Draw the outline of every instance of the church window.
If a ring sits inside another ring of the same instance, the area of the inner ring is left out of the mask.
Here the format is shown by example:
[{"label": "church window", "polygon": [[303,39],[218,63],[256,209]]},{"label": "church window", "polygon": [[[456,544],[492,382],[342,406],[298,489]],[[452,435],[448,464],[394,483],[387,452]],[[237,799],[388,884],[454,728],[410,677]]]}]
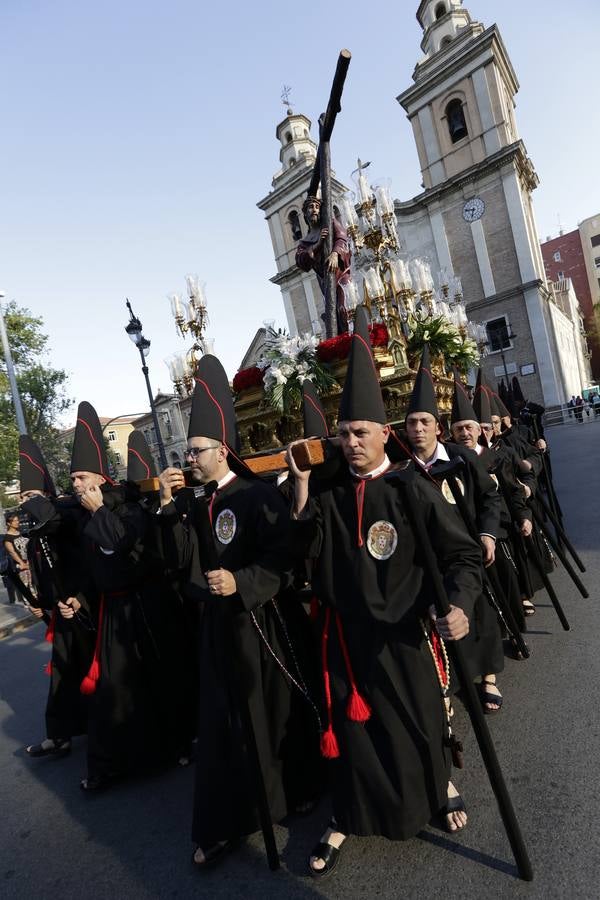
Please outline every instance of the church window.
[{"label": "church window", "polygon": [[113,430],[109,430],[108,435],[108,441],[111,442],[116,442],[116,432]]},{"label": "church window", "polygon": [[460,99],[456,98],[447,105],[445,112],[449,131],[452,142],[456,143],[468,135],[468,131],[463,109],[463,105]]},{"label": "church window", "polygon": [[512,346],[509,336],[509,327],[505,316],[486,322],[485,325],[488,337],[490,351],[494,353]]},{"label": "church window", "polygon": [[289,162],[289,166],[290,168],[294,166],[296,164],[296,160],[295,158],[291,158]]},{"label": "church window", "polygon": [[596,269],[600,269],[600,257],[596,257],[594,261]]},{"label": "church window", "polygon": [[298,213],[296,210],[292,210],[288,216],[288,222],[289,222],[294,240],[300,240],[302,237],[302,232]]},{"label": "church window", "polygon": [[436,20],[440,19],[446,12],[446,7],[444,3],[440,3],[436,6],[435,11],[435,16]]},{"label": "church window", "polygon": [[564,280],[564,271],[560,270],[562,271],[558,271],[557,275],[557,279],[560,280]]},{"label": "church window", "polygon": [[591,243],[592,247],[600,246],[600,234],[596,235],[591,238]]},{"label": "church window", "polygon": [[121,455],[118,451],[114,451],[115,460],[117,464],[117,465],[121,465],[122,461],[122,459]]},{"label": "church window", "polygon": [[555,262],[561,262],[562,260],[560,251],[556,251],[558,252],[555,252],[553,257]]},{"label": "church window", "polygon": [[287,132],[285,136],[286,142],[289,143],[292,141],[292,136],[291,132]]},{"label": "church window", "polygon": [[441,41],[440,45],[440,49],[441,48],[448,45],[452,41],[452,37],[450,35],[445,35]]}]

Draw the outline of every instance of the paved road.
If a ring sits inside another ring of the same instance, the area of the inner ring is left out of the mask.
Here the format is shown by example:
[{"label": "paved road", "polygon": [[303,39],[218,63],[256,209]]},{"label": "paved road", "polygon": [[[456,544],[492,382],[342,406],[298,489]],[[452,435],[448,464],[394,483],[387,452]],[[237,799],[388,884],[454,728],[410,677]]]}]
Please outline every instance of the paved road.
[{"label": "paved road", "polygon": [[223,867],[205,876],[191,869],[188,858],[192,770],[175,770],[161,777],[125,784],[98,798],[82,795],[77,784],[85,769],[83,741],[77,742],[72,756],[62,761],[31,761],[23,757],[22,745],[42,736],[44,702],[47,683],[42,670],[48,656],[41,625],[0,642],[0,895],[4,898],[51,898],[96,900],[205,897],[216,898],[441,898],[597,898],[600,894],[600,837],[597,825],[600,806],[600,725],[598,694],[600,679],[600,639],[597,611],[600,600],[600,502],[599,426],[554,428],[550,434],[557,483],[570,532],[587,565],[586,580],[594,596],[587,601],[578,597],[561,571],[554,578],[573,630],[565,634],[544,596],[528,635],[533,657],[525,663],[509,661],[501,682],[507,702],[503,712],[489,721],[535,869],[534,884],[520,883],[472,734],[460,712],[460,730],[467,750],[467,767],[457,779],[470,811],[469,827],[456,838],[430,827],[406,844],[377,839],[349,839],[337,875],[319,884],[304,876],[306,855],[329,817],[325,802],[311,817],[276,829],[283,870],[272,875],[266,868],[260,838],[256,836]]}]

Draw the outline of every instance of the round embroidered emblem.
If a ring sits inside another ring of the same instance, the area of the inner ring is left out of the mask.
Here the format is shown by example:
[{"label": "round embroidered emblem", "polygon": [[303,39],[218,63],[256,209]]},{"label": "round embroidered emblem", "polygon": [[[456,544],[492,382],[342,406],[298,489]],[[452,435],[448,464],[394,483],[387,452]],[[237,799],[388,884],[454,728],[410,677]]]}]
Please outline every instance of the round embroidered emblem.
[{"label": "round embroidered emblem", "polygon": [[236,531],[236,518],[233,512],[229,509],[225,509],[220,512],[216,520],[215,527],[216,536],[221,544],[229,544],[235,535]]},{"label": "round embroidered emblem", "polygon": [[[440,485],[442,493],[445,499],[451,504],[455,505],[456,501],[449,485],[445,478]],[[459,478],[455,478],[456,481],[463,496],[465,495],[465,489],[463,484]]]},{"label": "round embroidered emblem", "polygon": [[390,522],[383,520],[379,520],[372,525],[369,529],[367,537],[367,547],[370,554],[377,560],[386,560],[390,558],[396,549],[398,541],[398,537],[396,529]]}]

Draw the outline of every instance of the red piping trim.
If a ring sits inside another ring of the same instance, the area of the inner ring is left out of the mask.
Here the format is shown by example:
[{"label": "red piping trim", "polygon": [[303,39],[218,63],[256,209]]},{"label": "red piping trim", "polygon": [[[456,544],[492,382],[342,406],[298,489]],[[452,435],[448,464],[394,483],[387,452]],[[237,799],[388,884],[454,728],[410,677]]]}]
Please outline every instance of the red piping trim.
[{"label": "red piping trim", "polygon": [[329,434],[328,426],[322,409],[314,400],[309,394],[305,394],[304,399],[309,402],[320,417],[322,419],[327,435]]},{"label": "red piping trim", "polygon": [[134,454],[146,469],[147,477],[150,478],[150,468],[146,462],[143,458],[133,447],[128,448],[128,453]]},{"label": "red piping trim", "polygon": [[96,448],[98,454],[99,462],[100,473],[106,480],[109,484],[113,485],[116,483],[104,472],[102,464],[102,454],[99,446],[96,440],[90,425],[86,420],[79,418],[78,417],[77,422],[83,424],[86,428],[92,441]]},{"label": "red piping trim", "polygon": [[223,410],[221,406],[210,390],[206,382],[196,376],[195,380],[197,383],[202,385],[206,391],[209,397],[213,402],[217,408],[219,412],[221,418],[222,428],[222,443],[226,443],[226,434],[225,419]]}]

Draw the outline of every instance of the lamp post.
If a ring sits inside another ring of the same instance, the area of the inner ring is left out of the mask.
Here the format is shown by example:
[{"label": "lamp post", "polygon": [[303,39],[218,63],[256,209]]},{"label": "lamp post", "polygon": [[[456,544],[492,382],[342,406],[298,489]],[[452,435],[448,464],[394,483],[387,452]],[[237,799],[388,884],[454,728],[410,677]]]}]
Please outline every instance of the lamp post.
[{"label": "lamp post", "polygon": [[21,435],[26,435],[28,431],[24,416],[17,384],[13,361],[5,325],[3,312],[1,302],[5,296],[4,291],[0,291],[0,333],[11,391],[16,417],[18,429]]},{"label": "lamp post", "polygon": [[168,465],[166,454],[160,430],[156,408],[150,383],[146,358],[150,350],[151,342],[142,335],[142,323],[134,314],[129,300],[126,298],[126,305],[130,314],[130,320],[125,328],[126,332],[139,351],[142,364],[142,371],[144,375],[147,389],[152,417],[158,445],[161,464],[162,469],[166,469]]},{"label": "lamp post", "polygon": [[504,350],[504,338],[510,342],[518,336],[512,331],[512,327],[509,322],[508,325],[505,324],[503,332],[500,350],[501,357],[503,364],[507,385],[507,390],[511,393],[509,378],[506,361]]}]

